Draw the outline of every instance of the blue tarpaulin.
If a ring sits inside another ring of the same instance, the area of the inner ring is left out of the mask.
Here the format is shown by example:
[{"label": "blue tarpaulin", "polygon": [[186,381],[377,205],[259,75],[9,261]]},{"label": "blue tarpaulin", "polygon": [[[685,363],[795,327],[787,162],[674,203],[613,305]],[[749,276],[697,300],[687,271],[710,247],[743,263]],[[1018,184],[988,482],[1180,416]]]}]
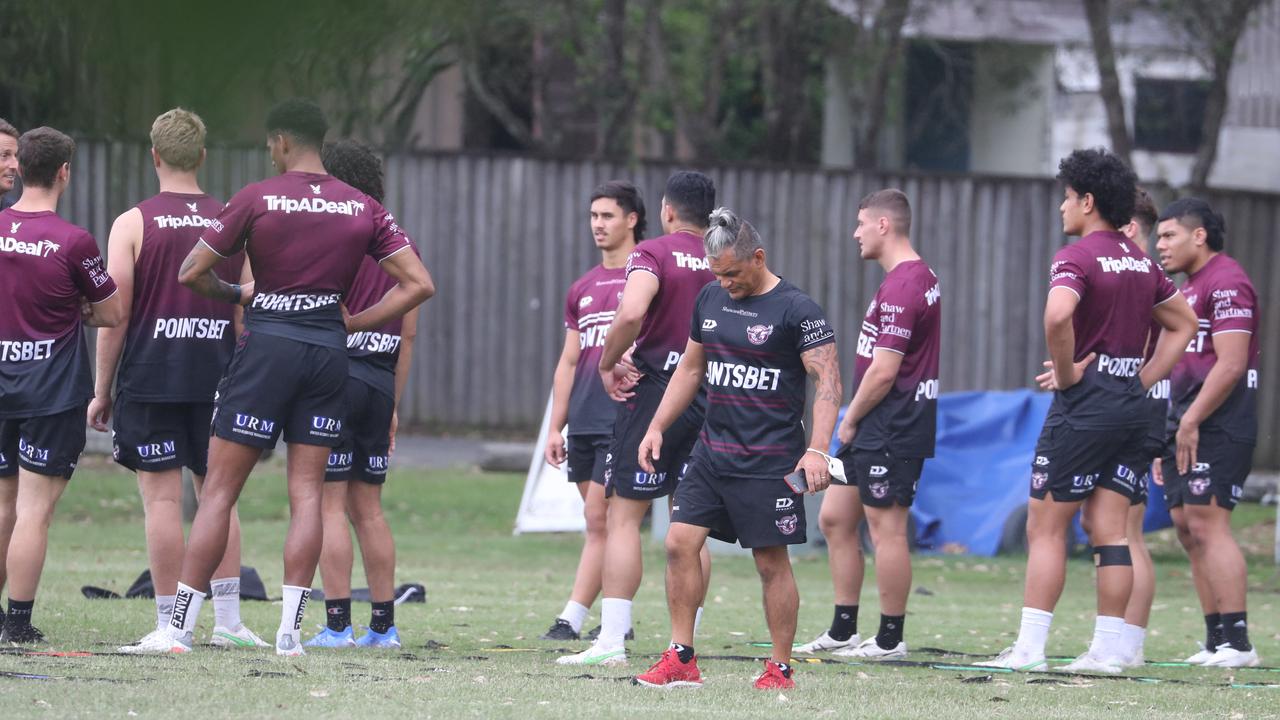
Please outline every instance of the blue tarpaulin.
[{"label": "blue tarpaulin", "polygon": [[[940,549],[945,545],[959,546],[976,555],[995,555],[1007,520],[1027,503],[1031,468],[1035,445],[1052,398],[1051,394],[1024,390],[1013,391],[946,393],[938,400],[938,431],[935,457],[925,462],[912,513],[916,523],[919,547]],[[1153,485],[1145,523],[1147,530],[1170,525],[1161,490]]]}]

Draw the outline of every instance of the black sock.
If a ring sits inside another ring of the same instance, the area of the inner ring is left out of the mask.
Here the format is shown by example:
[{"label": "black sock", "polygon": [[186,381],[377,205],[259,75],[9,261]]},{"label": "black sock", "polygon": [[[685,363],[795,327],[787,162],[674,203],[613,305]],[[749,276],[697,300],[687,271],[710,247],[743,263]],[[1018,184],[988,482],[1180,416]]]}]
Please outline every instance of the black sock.
[{"label": "black sock", "polygon": [[679,658],[682,663],[688,663],[692,661],[695,656],[695,651],[693,645],[684,645],[676,643],[672,643],[672,649],[676,650]]},{"label": "black sock", "polygon": [[1247,618],[1247,612],[1240,612],[1236,613],[1221,613],[1221,626],[1225,641],[1238,651],[1246,652],[1253,648],[1248,639]]},{"label": "black sock", "polygon": [[381,634],[386,633],[390,628],[394,626],[394,601],[387,601],[385,602],[373,602],[371,614],[370,629]]},{"label": "black sock", "polygon": [[34,600],[28,601],[17,601],[10,598],[8,604],[8,612],[5,619],[5,623],[10,627],[15,628],[22,628],[30,626],[34,603]]},{"label": "black sock", "polygon": [[1221,616],[1218,612],[1204,615],[1206,630],[1206,640],[1205,647],[1209,652],[1213,652],[1219,644],[1225,642],[1223,635],[1221,621]]},{"label": "black sock", "polygon": [[876,637],[876,643],[881,649],[888,650],[895,648],[902,641],[905,616],[890,616],[882,614],[879,631]]},{"label": "black sock", "polygon": [[327,627],[335,632],[340,632],[351,626],[351,598],[330,599],[326,598],[325,602]]},{"label": "black sock", "polygon": [[827,635],[836,641],[848,641],[857,631],[857,618],[859,605],[835,605],[834,617]]}]

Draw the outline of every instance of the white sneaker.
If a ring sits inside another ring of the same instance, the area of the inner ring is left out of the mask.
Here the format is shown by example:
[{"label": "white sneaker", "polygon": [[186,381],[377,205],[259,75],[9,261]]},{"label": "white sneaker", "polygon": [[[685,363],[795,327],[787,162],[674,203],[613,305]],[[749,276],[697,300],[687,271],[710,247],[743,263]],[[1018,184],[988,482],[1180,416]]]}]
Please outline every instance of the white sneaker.
[{"label": "white sneaker", "polygon": [[1208,648],[1202,643],[1197,641],[1200,650],[1191,656],[1185,659],[1183,662],[1195,665],[1202,665],[1214,655],[1215,651]]},{"label": "white sneaker", "polygon": [[1106,656],[1096,655],[1090,650],[1081,655],[1067,665],[1057,669],[1062,672],[1075,673],[1097,673],[1118,674],[1124,671],[1125,659],[1118,656]]},{"label": "white sneaker", "polygon": [[1133,656],[1127,658],[1122,666],[1126,669],[1131,669],[1143,667],[1145,663],[1144,649],[1140,647]]},{"label": "white sneaker", "polygon": [[135,644],[119,647],[118,652],[126,654],[180,654],[190,652],[194,643],[192,633],[186,633],[184,637],[175,638],[167,628],[152,631],[145,636]]},{"label": "white sneaker", "polygon": [[1228,644],[1224,644],[1219,646],[1216,652],[1207,660],[1201,664],[1205,667],[1223,667],[1227,668],[1254,667],[1259,665],[1260,660],[1255,647],[1247,651],[1239,651]]},{"label": "white sneaker", "polygon": [[809,654],[857,647],[862,642],[859,634],[852,635],[849,639],[842,641],[831,638],[826,630],[820,636],[813,641],[793,648],[793,653]]},{"label": "white sneaker", "polygon": [[277,633],[275,649],[278,656],[294,657],[301,656],[306,654],[298,636],[293,633],[281,631]]},{"label": "white sneaker", "polygon": [[241,623],[234,628],[219,626],[215,627],[210,638],[210,643],[215,646],[234,648],[268,647],[266,642]]},{"label": "white sneaker", "polygon": [[871,637],[854,647],[850,647],[831,653],[835,656],[882,660],[901,659],[907,657],[907,647],[905,643],[900,641],[894,648],[884,649],[879,646],[875,638]]},{"label": "white sneaker", "polygon": [[619,646],[612,648],[605,648],[593,643],[588,649],[580,653],[558,657],[555,662],[560,665],[599,665],[603,666],[626,665],[627,661],[625,646]]},{"label": "white sneaker", "polygon": [[1021,672],[1043,672],[1049,668],[1043,652],[1036,655],[1019,650],[1016,645],[1004,649],[993,660],[974,662],[975,666],[1010,669]]}]

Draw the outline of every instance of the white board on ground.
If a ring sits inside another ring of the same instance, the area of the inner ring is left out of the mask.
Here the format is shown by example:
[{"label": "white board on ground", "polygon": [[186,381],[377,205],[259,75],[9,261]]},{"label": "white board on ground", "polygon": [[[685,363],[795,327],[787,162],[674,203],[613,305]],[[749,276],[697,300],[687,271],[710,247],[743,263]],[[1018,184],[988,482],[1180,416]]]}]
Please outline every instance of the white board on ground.
[{"label": "white board on ground", "polygon": [[549,433],[551,402],[549,398],[533,453],[514,529],[515,534],[531,532],[580,532],[585,530],[585,521],[583,515],[583,503],[576,486],[569,482],[564,470],[546,463],[543,454]]}]

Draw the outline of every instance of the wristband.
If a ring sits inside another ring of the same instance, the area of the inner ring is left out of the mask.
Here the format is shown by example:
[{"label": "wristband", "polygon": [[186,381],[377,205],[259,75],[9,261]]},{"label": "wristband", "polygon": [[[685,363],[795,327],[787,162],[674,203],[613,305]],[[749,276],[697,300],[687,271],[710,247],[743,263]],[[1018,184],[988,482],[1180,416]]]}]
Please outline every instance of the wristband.
[{"label": "wristband", "polygon": [[229,286],[234,291],[235,295],[234,299],[230,301],[232,304],[239,305],[241,304],[242,286],[239,284],[230,283]]}]

